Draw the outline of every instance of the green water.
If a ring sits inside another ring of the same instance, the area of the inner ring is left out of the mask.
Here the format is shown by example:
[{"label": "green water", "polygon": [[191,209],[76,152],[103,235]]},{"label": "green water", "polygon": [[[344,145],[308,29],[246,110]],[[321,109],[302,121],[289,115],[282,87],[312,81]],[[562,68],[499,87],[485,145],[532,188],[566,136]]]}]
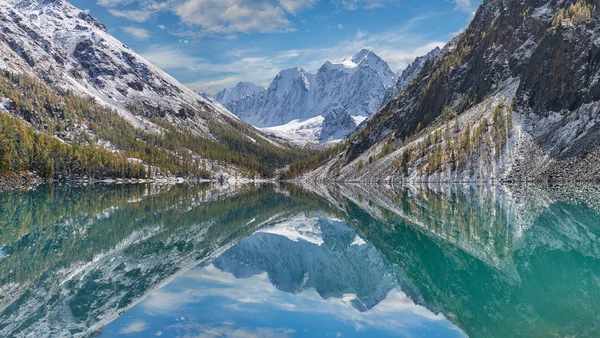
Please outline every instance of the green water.
[{"label": "green water", "polygon": [[600,188],[592,186],[522,186],[497,188],[468,186],[401,187],[344,185],[313,188],[312,192],[293,186],[246,186],[242,187],[119,185],[69,186],[43,186],[31,191],[0,193],[0,337],[110,336],[249,336],[316,337],[325,336],[362,337],[428,336],[513,337],[600,337]]}]

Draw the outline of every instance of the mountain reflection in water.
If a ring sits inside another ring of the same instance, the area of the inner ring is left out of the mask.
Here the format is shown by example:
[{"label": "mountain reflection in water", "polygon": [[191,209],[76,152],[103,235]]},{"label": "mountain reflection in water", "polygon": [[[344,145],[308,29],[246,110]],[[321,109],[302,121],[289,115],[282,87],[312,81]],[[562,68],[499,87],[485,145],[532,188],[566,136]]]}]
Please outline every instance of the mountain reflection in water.
[{"label": "mountain reflection in water", "polygon": [[33,191],[0,193],[0,336],[209,336],[313,337],[318,336],[465,336],[477,337],[600,336],[600,188],[592,186],[526,186],[492,187],[464,186],[410,186],[406,187],[343,185],[301,188],[293,186],[202,186],[102,185],[81,187],[43,186]]}]

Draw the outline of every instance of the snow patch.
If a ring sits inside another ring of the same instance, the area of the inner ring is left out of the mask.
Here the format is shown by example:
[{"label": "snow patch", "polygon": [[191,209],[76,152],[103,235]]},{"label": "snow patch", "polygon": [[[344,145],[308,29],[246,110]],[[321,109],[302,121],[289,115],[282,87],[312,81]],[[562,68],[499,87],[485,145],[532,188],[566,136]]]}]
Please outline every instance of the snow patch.
[{"label": "snow patch", "polygon": [[298,119],[292,121],[286,124],[278,126],[265,128],[259,128],[259,130],[265,133],[288,141],[294,144],[304,146],[310,143],[318,143],[321,133],[324,120],[324,116],[318,116],[316,117],[302,120]]}]

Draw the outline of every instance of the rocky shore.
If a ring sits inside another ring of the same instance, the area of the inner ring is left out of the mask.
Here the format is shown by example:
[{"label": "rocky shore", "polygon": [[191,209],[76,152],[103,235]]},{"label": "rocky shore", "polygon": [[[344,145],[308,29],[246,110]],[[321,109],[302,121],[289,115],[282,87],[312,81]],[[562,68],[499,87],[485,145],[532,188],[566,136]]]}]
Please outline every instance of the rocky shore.
[{"label": "rocky shore", "polygon": [[23,174],[19,175],[12,173],[8,173],[0,175],[0,191],[5,191],[10,190],[27,188],[32,187],[40,183],[42,181],[33,175],[29,174]]}]

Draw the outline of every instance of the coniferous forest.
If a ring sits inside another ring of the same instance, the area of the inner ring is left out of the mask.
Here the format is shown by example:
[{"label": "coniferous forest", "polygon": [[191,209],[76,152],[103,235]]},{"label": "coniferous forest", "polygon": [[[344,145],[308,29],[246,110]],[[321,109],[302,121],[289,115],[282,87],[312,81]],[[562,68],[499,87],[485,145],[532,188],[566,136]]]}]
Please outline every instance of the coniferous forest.
[{"label": "coniferous forest", "polygon": [[[251,140],[235,131],[250,127],[234,121],[231,129],[215,124],[210,128],[214,136],[214,140],[181,131],[159,117],[149,119],[162,129],[159,133],[136,128],[115,111],[102,106],[92,98],[83,98],[69,91],[54,91],[38,80],[24,75],[5,72],[0,73],[0,97],[6,98],[3,104],[4,112],[0,113],[0,174],[31,172],[42,179],[76,179],[86,177],[97,179],[114,178],[152,178],[154,174],[210,179],[214,176],[206,161],[224,166],[234,165],[249,177],[271,178],[275,176],[276,170],[291,162],[310,158],[314,153],[310,151],[280,146],[265,139]],[[139,112],[145,109],[137,106],[128,108]]]}]

